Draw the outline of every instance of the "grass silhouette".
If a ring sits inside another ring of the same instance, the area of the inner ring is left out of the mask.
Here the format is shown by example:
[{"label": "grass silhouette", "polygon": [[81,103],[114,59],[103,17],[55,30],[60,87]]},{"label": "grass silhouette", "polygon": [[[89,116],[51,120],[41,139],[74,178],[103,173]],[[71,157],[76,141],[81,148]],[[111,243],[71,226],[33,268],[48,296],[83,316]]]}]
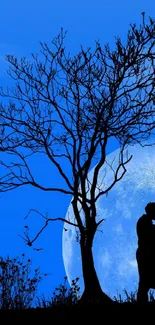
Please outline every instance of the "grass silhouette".
[{"label": "grass silhouette", "polygon": [[[46,299],[44,295],[37,296],[37,289],[39,282],[43,279],[43,275],[40,274],[39,268],[34,270],[34,277],[30,276],[32,263],[30,259],[25,261],[23,253],[21,259],[17,258],[9,258],[11,257],[4,258],[0,257],[0,314],[1,320],[4,316],[5,321],[20,320],[18,321],[27,320],[36,321],[43,319],[47,321],[54,320],[66,320],[76,316],[76,318],[83,319],[84,315],[86,316],[86,320],[94,314],[97,317],[101,316],[104,309],[104,313],[108,312],[108,308],[101,303],[95,304],[89,303],[91,304],[83,305],[79,304],[80,298],[80,287],[78,283],[79,278],[73,279],[70,288],[67,284],[67,277],[64,277],[64,283],[55,289],[51,298]],[[119,294],[113,297],[115,303],[119,311],[120,306],[138,306],[137,301],[137,291],[129,293],[124,289],[125,299]],[[149,300],[148,304],[154,305],[155,310],[155,301],[154,292],[150,290],[149,295]],[[121,314],[123,309],[122,308],[120,312]],[[115,316],[116,314],[116,308],[115,310]]]}]

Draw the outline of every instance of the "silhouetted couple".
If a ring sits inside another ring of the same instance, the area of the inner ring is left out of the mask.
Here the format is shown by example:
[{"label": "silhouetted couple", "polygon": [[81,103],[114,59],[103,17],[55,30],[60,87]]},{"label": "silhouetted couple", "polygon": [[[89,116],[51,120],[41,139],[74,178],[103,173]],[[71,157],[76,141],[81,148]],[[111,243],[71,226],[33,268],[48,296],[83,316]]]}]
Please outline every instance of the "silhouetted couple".
[{"label": "silhouetted couple", "polygon": [[149,202],[145,208],[146,214],[139,218],[137,225],[138,247],[137,251],[136,252],[136,257],[138,265],[139,277],[139,283],[137,297],[137,302],[148,302],[148,292],[150,288],[155,289],[155,225],[153,225],[152,220],[155,220],[155,202]]}]

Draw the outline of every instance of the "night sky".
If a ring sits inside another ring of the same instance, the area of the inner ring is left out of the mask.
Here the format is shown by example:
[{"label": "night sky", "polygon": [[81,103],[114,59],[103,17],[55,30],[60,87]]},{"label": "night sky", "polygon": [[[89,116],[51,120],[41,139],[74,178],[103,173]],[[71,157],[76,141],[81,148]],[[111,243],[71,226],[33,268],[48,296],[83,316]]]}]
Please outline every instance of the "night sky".
[{"label": "night sky", "polygon": [[[10,54],[14,55],[18,58],[23,57],[31,58],[31,53],[39,52],[40,47],[39,42],[46,42],[49,44],[52,39],[57,36],[61,28],[68,31],[65,42],[66,50],[71,52],[74,56],[80,49],[80,45],[87,47],[95,47],[95,40],[100,40],[102,46],[108,42],[114,47],[114,36],[120,36],[124,41],[131,22],[139,24],[141,21],[141,13],[146,11],[146,16],[150,16],[154,19],[155,7],[155,2],[151,0],[146,1],[142,0],[131,0],[128,2],[121,0],[107,0],[85,1],[79,0],[75,2],[68,0],[63,1],[33,0],[22,1],[16,0],[2,0],[0,3],[0,85],[11,86],[13,82],[7,74],[6,71],[8,64],[5,59],[5,54]],[[10,257],[19,256],[24,252],[27,257],[32,259],[34,268],[39,266],[42,273],[50,273],[40,285],[40,293],[44,293],[47,296],[51,295],[55,287],[62,283],[65,273],[62,256],[62,237],[63,225],[61,222],[51,223],[33,247],[44,249],[39,252],[35,251],[25,245],[24,241],[17,234],[23,234],[24,225],[28,225],[31,230],[30,235],[34,236],[43,224],[42,218],[36,214],[32,214],[25,222],[24,218],[30,208],[36,209],[42,213],[47,213],[50,218],[63,217],[64,219],[71,197],[58,193],[48,193],[28,186],[6,193],[0,193],[0,200],[1,207],[0,220],[0,255],[6,257],[9,253]],[[42,156],[38,156],[33,163],[33,170],[39,182],[45,185],[54,184],[61,186],[61,179],[50,162]],[[111,143],[108,149],[108,154],[118,147],[116,143]],[[70,169],[67,174],[70,175]]]}]

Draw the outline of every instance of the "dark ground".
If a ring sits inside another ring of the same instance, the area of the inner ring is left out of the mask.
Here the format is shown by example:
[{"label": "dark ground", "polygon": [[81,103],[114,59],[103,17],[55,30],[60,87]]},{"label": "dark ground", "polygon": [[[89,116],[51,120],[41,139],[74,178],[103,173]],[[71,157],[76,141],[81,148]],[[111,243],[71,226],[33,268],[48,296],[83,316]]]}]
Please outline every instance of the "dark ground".
[{"label": "dark ground", "polygon": [[151,318],[151,323],[154,323],[155,313],[155,303],[150,303],[143,305],[139,305],[136,303],[125,303],[119,304],[120,303],[112,305],[97,305],[99,306],[91,305],[84,306],[82,305],[66,306],[60,305],[62,306],[51,307],[43,309],[44,308],[35,308],[23,310],[0,310],[0,324],[3,325],[10,323],[11,324],[19,324],[24,323],[29,325],[28,322],[31,322],[31,324],[41,323],[46,324],[57,324],[57,321],[68,323],[72,322],[72,324],[77,322],[82,324],[87,322],[97,324],[111,324],[120,323],[120,321],[124,323],[135,323],[135,320],[139,324],[148,322],[149,318]]}]

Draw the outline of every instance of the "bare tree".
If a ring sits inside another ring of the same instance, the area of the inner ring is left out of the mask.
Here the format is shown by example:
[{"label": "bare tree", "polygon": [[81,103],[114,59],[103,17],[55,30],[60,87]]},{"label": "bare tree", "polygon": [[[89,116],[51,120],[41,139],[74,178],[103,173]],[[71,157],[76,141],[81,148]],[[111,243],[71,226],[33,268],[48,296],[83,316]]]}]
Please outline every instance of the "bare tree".
[{"label": "bare tree", "polygon": [[[126,167],[131,158],[126,155],[127,145],[147,140],[153,131],[155,124],[155,110],[154,106],[155,94],[155,66],[154,62],[155,56],[154,48],[155,40],[155,21],[149,18],[147,23],[143,12],[141,25],[137,28],[135,24],[130,26],[125,45],[117,37],[115,43],[115,49],[111,50],[109,44],[102,47],[99,41],[95,42],[95,50],[81,48],[78,54],[73,57],[70,53],[66,54],[64,43],[65,34],[62,29],[60,33],[52,42],[54,51],[45,43],[41,43],[41,58],[37,55],[32,54],[32,63],[25,59],[18,60],[14,56],[8,55],[7,60],[10,65],[9,74],[16,82],[15,87],[5,91],[1,88],[1,96],[9,102],[0,104],[0,148],[3,158],[0,162],[4,174],[0,176],[0,192],[6,192],[25,185],[31,185],[44,191],[55,191],[72,196],[72,205],[75,217],[75,223],[63,218],[51,218],[45,217],[45,225],[33,239],[29,239],[28,228],[25,233],[27,244],[31,246],[45,228],[50,221],[60,220],[76,227],[79,232],[84,283],[85,287],[81,300],[101,300],[105,302],[113,302],[102,290],[95,270],[92,252],[93,239],[98,228],[104,219],[97,221],[96,204],[101,196],[107,194],[117,182],[121,180],[126,171]],[[29,157],[39,153],[45,154],[59,172],[65,185],[61,188],[57,187],[46,187],[39,183],[32,173]],[[106,151],[110,138],[115,138],[120,146],[120,154],[117,168],[113,170],[113,182],[106,187],[98,185],[99,172],[106,162]],[[88,174],[95,158],[97,162],[93,174],[92,183],[88,179]],[[66,174],[63,168],[64,159],[69,163],[71,176]],[[9,164],[5,160],[6,154],[12,155]],[[81,209],[84,216],[84,222],[80,213]]]}]

